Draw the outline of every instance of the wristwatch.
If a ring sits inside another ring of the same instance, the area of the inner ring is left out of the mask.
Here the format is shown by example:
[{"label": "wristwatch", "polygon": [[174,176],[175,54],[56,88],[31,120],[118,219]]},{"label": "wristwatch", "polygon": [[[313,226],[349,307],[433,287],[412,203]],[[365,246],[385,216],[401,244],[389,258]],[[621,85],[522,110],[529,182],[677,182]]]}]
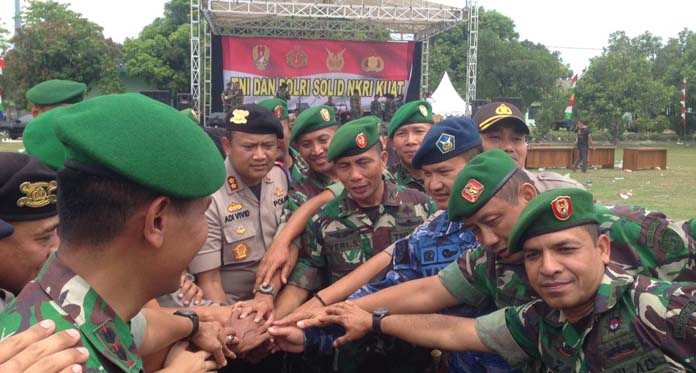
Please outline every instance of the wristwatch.
[{"label": "wristwatch", "polygon": [[274,287],[270,284],[266,284],[268,285],[260,285],[257,289],[258,292],[262,294],[265,294],[270,295],[273,297],[275,297],[275,291]]},{"label": "wristwatch", "polygon": [[188,310],[181,309],[174,312],[174,315],[188,318],[192,321],[193,325],[191,333],[188,335],[187,339],[192,339],[197,333],[199,329],[199,318],[196,312],[189,310]]},{"label": "wristwatch", "polygon": [[377,332],[377,333],[381,334],[381,323],[382,319],[390,314],[389,310],[385,308],[377,308],[379,309],[375,309],[372,313],[372,325],[373,331]]}]

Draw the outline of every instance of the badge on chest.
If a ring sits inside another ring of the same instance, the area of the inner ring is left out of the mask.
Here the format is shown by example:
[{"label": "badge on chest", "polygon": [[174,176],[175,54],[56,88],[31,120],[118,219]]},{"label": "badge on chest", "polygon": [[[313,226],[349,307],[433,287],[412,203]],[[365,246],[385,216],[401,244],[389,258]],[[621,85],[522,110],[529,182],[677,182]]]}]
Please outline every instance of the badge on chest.
[{"label": "badge on chest", "polygon": [[237,260],[242,260],[248,257],[250,250],[250,248],[248,244],[244,243],[240,243],[236,245],[235,245],[232,250],[233,257]]}]

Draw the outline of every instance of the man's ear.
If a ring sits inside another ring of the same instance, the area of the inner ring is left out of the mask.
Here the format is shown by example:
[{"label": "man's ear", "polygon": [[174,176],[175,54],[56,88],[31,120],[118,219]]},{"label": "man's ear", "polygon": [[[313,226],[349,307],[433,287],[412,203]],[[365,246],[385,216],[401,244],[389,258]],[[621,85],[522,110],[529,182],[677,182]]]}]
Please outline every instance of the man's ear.
[{"label": "man's ear", "polygon": [[527,183],[522,183],[519,188],[519,192],[518,194],[520,201],[526,205],[530,201],[538,195],[536,188],[533,184]]},{"label": "man's ear", "polygon": [[169,197],[159,196],[149,203],[145,215],[145,223],[143,229],[143,236],[148,243],[155,247],[161,247],[164,241],[166,228],[169,222],[168,219],[167,210],[173,208],[171,199]]},{"label": "man's ear", "polygon": [[387,167],[389,155],[388,154],[386,151],[381,151],[380,154],[380,160],[382,164],[382,167],[385,168]]},{"label": "man's ear", "polygon": [[602,261],[606,266],[610,261],[610,257],[611,249],[610,238],[605,234],[601,234],[598,238],[597,243],[597,247],[600,251]]},{"label": "man's ear", "polygon": [[231,146],[231,142],[228,136],[224,136],[222,139],[223,150],[227,156],[230,156],[232,151]]}]

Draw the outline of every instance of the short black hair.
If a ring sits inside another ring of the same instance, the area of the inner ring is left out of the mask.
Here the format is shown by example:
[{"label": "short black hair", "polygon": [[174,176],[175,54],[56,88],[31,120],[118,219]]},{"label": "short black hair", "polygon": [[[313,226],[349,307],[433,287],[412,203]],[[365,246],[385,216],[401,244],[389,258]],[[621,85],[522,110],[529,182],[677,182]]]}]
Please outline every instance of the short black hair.
[{"label": "short black hair", "polygon": [[[57,180],[58,184],[58,196],[57,200],[61,240],[67,243],[97,246],[105,243],[115,238],[123,229],[129,218],[135,213],[137,209],[157,198],[162,194],[119,177],[111,177],[96,175],[72,168],[66,167],[58,172]],[[183,214],[189,209],[193,200],[170,197],[176,211]]]},{"label": "short black hair", "polygon": [[516,168],[512,175],[498,191],[493,196],[500,198],[509,203],[513,205],[517,205],[520,187],[522,184],[527,183],[534,185],[533,182],[526,173],[525,171],[519,168]]},{"label": "short black hair", "polygon": [[465,151],[458,156],[460,156],[464,158],[467,162],[471,161],[476,155],[483,153],[483,149],[482,145],[478,145],[478,146],[472,148]]}]

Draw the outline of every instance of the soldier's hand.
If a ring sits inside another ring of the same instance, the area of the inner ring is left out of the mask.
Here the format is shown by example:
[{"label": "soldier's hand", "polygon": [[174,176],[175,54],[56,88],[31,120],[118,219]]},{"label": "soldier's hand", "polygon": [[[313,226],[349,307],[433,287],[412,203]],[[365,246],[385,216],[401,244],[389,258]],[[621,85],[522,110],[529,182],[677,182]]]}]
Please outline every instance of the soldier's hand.
[{"label": "soldier's hand", "polygon": [[266,318],[266,323],[269,324],[274,320],[274,311],[273,296],[269,294],[265,294],[257,293],[253,299],[248,301],[236,302],[234,305],[234,311],[240,310],[239,318],[243,319],[255,313],[254,322],[257,323]]},{"label": "soldier's hand", "polygon": [[326,307],[320,307],[318,308],[312,308],[303,311],[299,310],[292,313],[281,320],[273,323],[273,325],[282,326],[286,326],[295,325],[301,328],[318,327],[323,327],[327,323],[323,323],[320,318],[326,315]]},{"label": "soldier's hand", "polygon": [[283,351],[294,353],[302,353],[304,350],[304,344],[305,340],[303,331],[295,326],[279,327],[274,326],[268,329],[269,333],[273,336],[275,344]]},{"label": "soldier's hand", "polygon": [[180,290],[179,288],[178,298],[182,301],[185,306],[194,305],[199,305],[203,297],[203,290],[194,283],[191,279],[188,274],[184,273],[181,277]]},{"label": "soldier's hand", "polygon": [[239,356],[247,353],[271,337],[267,331],[268,327],[263,323],[255,323],[252,318],[248,317],[244,319],[239,319],[240,311],[233,312],[228,325],[235,333],[235,340],[239,341],[237,345],[229,347]]},{"label": "soldier's hand", "polygon": [[164,373],[164,372],[171,373],[177,372],[186,373],[197,373],[216,372],[218,367],[216,362],[209,359],[211,355],[209,352],[201,350],[202,351],[192,352],[187,350],[189,343],[187,342],[177,342],[170,350],[164,363],[164,368],[157,372]]},{"label": "soldier's hand", "polygon": [[274,240],[261,261],[258,268],[254,288],[255,289],[262,285],[269,285],[276,272],[280,270],[281,280],[283,284],[287,284],[287,279],[295,265],[299,253],[297,249],[290,247],[290,243],[280,239]]},{"label": "soldier's hand", "polygon": [[365,311],[350,301],[346,301],[329,306],[326,310],[327,315],[320,318],[322,322],[342,325],[346,331],[344,335],[338,338],[334,342],[334,347],[339,347],[348,342],[360,339],[372,330],[372,316],[369,312]]},{"label": "soldier's hand", "polygon": [[201,322],[197,333],[191,340],[192,343],[199,348],[212,354],[219,368],[227,365],[226,357],[235,358],[237,357],[228,347],[228,343],[235,340],[234,329],[227,327],[223,327],[219,322]]},{"label": "soldier's hand", "polygon": [[72,329],[63,331],[53,334],[55,330],[55,323],[51,320],[44,320],[25,331],[14,335],[0,342],[0,372],[5,373],[25,372],[36,373],[70,372],[81,371],[80,364],[86,362],[89,357],[89,352],[85,347],[70,348],[80,341],[79,331]]}]

